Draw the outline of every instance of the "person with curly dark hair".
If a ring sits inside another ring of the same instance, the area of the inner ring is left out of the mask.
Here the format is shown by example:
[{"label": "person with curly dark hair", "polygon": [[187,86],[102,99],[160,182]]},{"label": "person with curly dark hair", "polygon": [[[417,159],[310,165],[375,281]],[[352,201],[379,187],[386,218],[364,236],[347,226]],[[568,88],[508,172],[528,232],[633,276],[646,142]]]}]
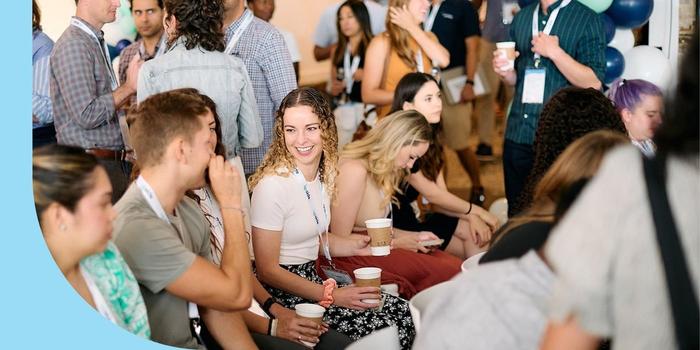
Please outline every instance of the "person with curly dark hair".
[{"label": "person with curly dark hair", "polygon": [[531,204],[533,191],[538,182],[558,157],[572,142],[590,132],[602,129],[608,129],[626,134],[626,129],[611,101],[604,96],[600,91],[590,88],[567,87],[556,92],[543,108],[537,128],[533,147],[534,153],[534,163],[518,201],[513,203],[509,211],[509,216],[519,212]]},{"label": "person with curly dark hair", "polygon": [[[596,349],[603,338],[613,338],[612,349],[697,349],[699,345],[697,293],[700,287],[700,223],[698,219],[700,191],[700,134],[698,97],[699,93],[699,40],[697,27],[683,59],[679,61],[677,82],[672,98],[666,101],[664,120],[654,139],[658,147],[655,159],[644,158],[636,147],[628,146],[612,151],[602,163],[599,171],[552,233],[545,248],[546,257],[561,282],[556,284],[549,307],[549,323],[539,349]],[[669,263],[665,238],[676,236],[670,250],[679,263]],[[667,220],[660,220],[661,211],[666,211]],[[664,194],[654,196],[655,189]]]},{"label": "person with curly dark hair", "polygon": [[[137,99],[139,103],[154,94],[180,88],[194,88],[211,98],[215,102],[221,119],[222,141],[226,149],[225,159],[230,162],[243,174],[243,168],[240,158],[241,148],[252,148],[260,146],[263,140],[263,130],[254,94],[253,86],[243,62],[238,58],[224,53],[224,37],[221,31],[224,15],[224,6],[222,0],[165,0],[165,30],[168,34],[168,52],[145,63],[139,76]],[[247,214],[250,207],[249,195],[243,195],[241,205]],[[241,180],[242,193],[248,194],[246,182]],[[250,231],[250,225],[246,220],[246,229]]]}]

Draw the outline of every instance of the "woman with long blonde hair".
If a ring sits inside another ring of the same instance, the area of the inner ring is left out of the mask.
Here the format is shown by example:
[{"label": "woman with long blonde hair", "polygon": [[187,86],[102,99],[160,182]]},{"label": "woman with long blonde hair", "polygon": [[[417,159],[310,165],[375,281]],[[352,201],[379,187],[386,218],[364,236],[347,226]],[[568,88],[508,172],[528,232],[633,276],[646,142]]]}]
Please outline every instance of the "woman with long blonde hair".
[{"label": "woman with long blonde hair", "polygon": [[[413,110],[395,112],[381,120],[365,137],[346,146],[341,154],[337,184],[337,200],[332,207],[331,231],[337,236],[357,237],[359,233],[366,231],[365,220],[380,218],[393,218],[391,204],[396,202],[396,194],[401,192],[401,186],[417,159],[425,154],[433,137],[433,130],[423,115]],[[349,270],[364,266],[376,266],[382,268],[382,283],[395,283],[399,285],[399,294],[408,298],[421,290],[448,279],[459,271],[461,260],[437,249],[438,243],[429,244],[425,242],[439,239],[434,233],[425,231],[415,232],[393,228],[393,249],[387,257],[357,256],[335,259],[336,266]]]},{"label": "woman with long blonde hair", "polygon": [[[384,294],[376,287],[357,287],[347,280],[328,278],[323,280],[316,270],[316,264],[320,251],[334,262],[338,256],[369,255],[368,239],[338,237],[327,232],[331,215],[330,207],[336,192],[337,134],[334,118],[328,103],[320,92],[311,88],[298,88],[285,97],[277,113],[274,126],[275,137],[262,163],[250,181],[253,189],[251,217],[253,243],[257,276],[277,303],[289,308],[304,303],[319,304],[325,308],[324,319],[329,327],[356,340],[378,329],[394,325],[398,327],[401,348],[410,348],[415,333],[407,302],[399,298]],[[382,299],[384,305],[378,310],[374,310],[378,304],[368,302]],[[302,337],[298,341],[309,341]]]},{"label": "woman with long blonde hair", "polygon": [[[443,147],[442,122],[443,104],[438,83],[432,76],[422,73],[409,73],[401,79],[397,87],[392,107],[392,112],[403,110],[416,110],[424,116],[434,130],[434,139],[427,152],[411,169],[406,182],[402,187],[402,193],[397,193],[396,197],[398,204],[393,204],[394,226],[405,230],[416,231],[429,231],[434,233],[444,241],[439,248],[462,259],[464,259],[486,250],[492,232],[498,225],[497,218],[477,204],[466,201],[450,193],[447,189],[444,176],[445,165]],[[410,204],[420,196],[431,203],[430,211],[423,212],[422,218],[417,218]]]},{"label": "woman with long blonde hair", "polygon": [[400,79],[407,73],[416,72],[432,73],[434,69],[447,67],[450,60],[449,52],[439,42],[437,38],[433,33],[424,31],[421,25],[427,14],[430,4],[429,0],[389,0],[389,12],[386,18],[386,31],[372,39],[366,53],[365,72],[362,88],[362,98],[364,103],[378,105],[377,117],[382,118],[388,114],[393,100],[393,93]]}]

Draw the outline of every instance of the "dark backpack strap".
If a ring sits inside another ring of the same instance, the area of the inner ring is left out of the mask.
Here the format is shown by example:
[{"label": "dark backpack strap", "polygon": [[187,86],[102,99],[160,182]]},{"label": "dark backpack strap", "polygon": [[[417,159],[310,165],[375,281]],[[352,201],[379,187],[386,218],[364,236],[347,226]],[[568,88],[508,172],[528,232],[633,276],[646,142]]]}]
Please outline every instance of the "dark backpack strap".
[{"label": "dark backpack strap", "polygon": [[680,350],[690,349],[697,350],[700,346],[700,328],[698,303],[696,298],[679,235],[672,215],[665,184],[665,160],[662,156],[654,159],[644,158],[644,170],[651,209],[657,238],[663,262],[666,280],[670,298],[677,342]]}]

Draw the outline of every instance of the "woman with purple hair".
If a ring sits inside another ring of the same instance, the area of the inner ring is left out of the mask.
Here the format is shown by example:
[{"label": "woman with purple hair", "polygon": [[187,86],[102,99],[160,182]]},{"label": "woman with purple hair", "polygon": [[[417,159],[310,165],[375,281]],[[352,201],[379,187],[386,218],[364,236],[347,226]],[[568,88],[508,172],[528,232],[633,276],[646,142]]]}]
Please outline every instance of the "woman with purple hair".
[{"label": "woman with purple hair", "polygon": [[613,103],[620,114],[632,143],[639,148],[647,156],[654,156],[656,147],[652,139],[656,131],[662,122],[663,95],[659,87],[650,82],[640,79],[632,79],[628,80],[620,78],[614,81],[611,85],[608,96]]}]

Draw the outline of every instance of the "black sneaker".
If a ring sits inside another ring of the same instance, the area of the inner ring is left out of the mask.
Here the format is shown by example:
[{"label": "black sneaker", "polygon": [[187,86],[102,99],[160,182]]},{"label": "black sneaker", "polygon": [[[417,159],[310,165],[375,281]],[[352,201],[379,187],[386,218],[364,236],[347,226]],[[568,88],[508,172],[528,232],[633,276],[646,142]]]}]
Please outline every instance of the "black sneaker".
[{"label": "black sneaker", "polygon": [[478,160],[485,161],[493,160],[494,158],[492,148],[490,145],[483,143],[479,143],[475,152]]},{"label": "black sneaker", "polygon": [[477,205],[483,207],[483,205],[486,200],[486,199],[483,186],[481,187],[476,187],[472,188],[471,194],[470,201],[472,204]]}]

